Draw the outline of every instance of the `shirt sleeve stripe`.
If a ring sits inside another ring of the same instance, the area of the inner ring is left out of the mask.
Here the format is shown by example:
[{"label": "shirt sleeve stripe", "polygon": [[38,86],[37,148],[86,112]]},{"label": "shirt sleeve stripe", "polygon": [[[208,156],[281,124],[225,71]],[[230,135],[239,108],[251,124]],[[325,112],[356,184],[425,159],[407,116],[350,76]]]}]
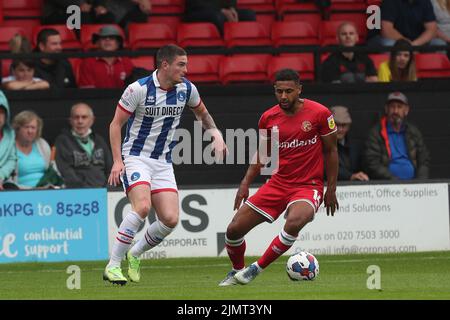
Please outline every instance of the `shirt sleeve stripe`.
[{"label": "shirt sleeve stripe", "polygon": [[199,102],[196,106],[192,107],[189,108],[194,109],[198,107],[199,107],[202,102],[201,98]]},{"label": "shirt sleeve stripe", "polygon": [[336,129],[326,134],[320,136],[324,137],[322,136],[327,136],[333,133],[337,132],[337,128],[334,128]]},{"label": "shirt sleeve stripe", "polygon": [[118,108],[122,109],[122,110],[130,115],[134,114],[133,113],[124,108],[119,102],[117,105]]}]

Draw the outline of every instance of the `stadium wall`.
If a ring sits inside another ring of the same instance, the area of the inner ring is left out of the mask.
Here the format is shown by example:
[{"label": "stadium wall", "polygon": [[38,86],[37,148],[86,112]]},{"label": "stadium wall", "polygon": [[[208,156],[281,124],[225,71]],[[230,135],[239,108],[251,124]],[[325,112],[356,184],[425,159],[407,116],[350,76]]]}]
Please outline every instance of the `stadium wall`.
[{"label": "stadium wall", "polygon": [[[353,125],[350,134],[355,140],[364,141],[369,127],[375,123],[383,111],[385,101],[388,93],[397,90],[404,92],[410,100],[411,110],[409,118],[421,129],[431,153],[431,178],[450,178],[450,133],[448,124],[450,117],[450,80],[435,81],[431,82],[403,83],[399,84],[385,83],[346,85],[304,84],[302,96],[318,101],[327,106],[344,105],[349,107],[353,118]],[[68,116],[71,105],[80,101],[85,101],[93,107],[96,117],[95,130],[107,138],[109,125],[114,113],[116,104],[123,90],[67,89],[62,90],[23,92],[11,91],[5,93],[9,99],[13,115],[25,109],[33,109],[41,115],[45,122],[43,135],[50,143],[54,142],[56,136],[64,126],[68,126]],[[256,128],[260,115],[268,108],[276,103],[272,86],[267,84],[243,85],[235,85],[226,86],[212,85],[199,85],[198,87],[204,102],[221,130],[242,128],[243,129]],[[178,184],[182,186],[212,184],[236,185],[241,179],[248,165],[208,165],[202,164],[188,165],[179,165],[175,168]],[[193,132],[194,115],[186,109],[180,127]],[[262,177],[257,182],[263,182]]]},{"label": "stadium wall", "polygon": [[[416,252],[423,251],[450,250],[449,181],[432,183],[380,184],[339,185],[337,191],[340,209],[334,216],[327,216],[323,205],[314,220],[303,229],[294,245],[286,254],[290,254],[304,250],[320,255],[341,254]],[[106,260],[116,234],[118,226],[131,207],[123,192],[111,191],[107,193],[105,189],[68,189],[59,190],[0,192],[0,263],[40,261]],[[180,202],[180,221],[175,231],[156,248],[144,254],[144,258],[201,257],[226,256],[224,239],[227,226],[232,219],[235,188],[195,189],[186,189],[179,190]],[[247,255],[261,255],[271,240],[280,232],[285,220],[281,216],[275,223],[259,225],[247,235]],[[147,226],[155,220],[155,214],[153,210],[135,238],[141,239]],[[251,188],[250,193],[254,193],[257,188]]]}]

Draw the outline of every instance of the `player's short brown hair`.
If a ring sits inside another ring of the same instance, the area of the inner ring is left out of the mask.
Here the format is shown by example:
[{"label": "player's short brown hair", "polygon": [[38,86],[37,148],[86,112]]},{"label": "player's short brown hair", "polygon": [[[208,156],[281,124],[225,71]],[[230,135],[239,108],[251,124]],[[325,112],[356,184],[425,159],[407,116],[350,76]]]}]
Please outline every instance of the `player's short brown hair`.
[{"label": "player's short brown hair", "polygon": [[300,78],[298,72],[292,69],[285,68],[287,69],[282,69],[276,72],[275,77],[275,83],[278,81],[293,81],[297,84],[300,84]]},{"label": "player's short brown hair", "polygon": [[160,48],[157,52],[156,57],[156,64],[157,68],[160,68],[163,61],[167,61],[170,64],[175,60],[177,56],[185,56],[187,55],[186,51],[182,48],[174,44],[170,44]]}]

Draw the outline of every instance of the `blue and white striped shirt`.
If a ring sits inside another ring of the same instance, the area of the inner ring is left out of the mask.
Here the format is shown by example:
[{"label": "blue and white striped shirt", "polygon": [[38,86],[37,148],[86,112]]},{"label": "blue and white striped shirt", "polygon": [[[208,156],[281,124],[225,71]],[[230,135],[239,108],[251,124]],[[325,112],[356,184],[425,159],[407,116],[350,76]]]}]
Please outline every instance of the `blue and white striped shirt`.
[{"label": "blue and white striped shirt", "polygon": [[191,108],[195,108],[199,106],[201,101],[198,91],[194,84],[183,77],[183,82],[178,84],[169,90],[165,90],[161,87],[156,75],[158,70],[155,70],[151,76],[140,79],[127,87],[119,101],[118,106],[124,111],[131,115],[127,123],[126,134],[122,146],[122,155],[126,156],[130,155],[135,156],[149,157],[155,159],[171,162],[171,151],[176,144],[173,138],[175,131],[179,124],[181,115],[186,104]]}]

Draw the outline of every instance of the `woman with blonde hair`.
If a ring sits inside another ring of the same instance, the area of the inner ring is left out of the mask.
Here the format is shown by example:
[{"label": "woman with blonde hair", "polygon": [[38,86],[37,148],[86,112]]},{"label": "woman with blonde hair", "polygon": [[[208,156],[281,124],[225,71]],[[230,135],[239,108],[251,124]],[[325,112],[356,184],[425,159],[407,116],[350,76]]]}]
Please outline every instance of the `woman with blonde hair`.
[{"label": "woman with blonde hair", "polygon": [[19,113],[15,116],[12,122],[12,127],[14,128],[16,136],[16,148],[18,161],[13,181],[22,189],[26,189],[38,187],[45,187],[42,181],[48,170],[51,165],[51,150],[49,144],[41,137],[43,125],[42,119],[33,111],[26,110]]},{"label": "woman with blonde hair", "polygon": [[417,81],[416,67],[415,62],[414,54],[410,42],[404,39],[398,39],[395,43],[391,52],[389,60],[384,62],[380,64],[378,71],[378,79],[380,82],[401,81]]}]

